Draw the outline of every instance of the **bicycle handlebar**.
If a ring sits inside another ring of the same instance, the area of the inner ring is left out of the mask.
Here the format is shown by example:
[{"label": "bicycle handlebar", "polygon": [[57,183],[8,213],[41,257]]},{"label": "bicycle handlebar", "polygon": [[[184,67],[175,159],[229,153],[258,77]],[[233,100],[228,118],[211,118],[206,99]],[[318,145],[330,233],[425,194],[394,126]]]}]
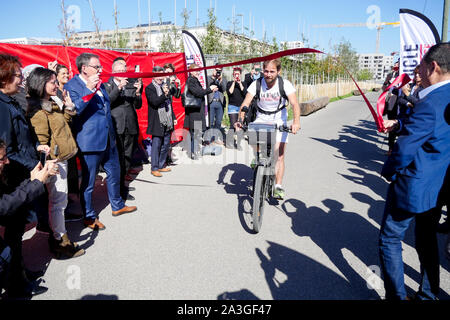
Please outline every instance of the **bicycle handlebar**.
[{"label": "bicycle handlebar", "polygon": [[[279,126],[276,124],[271,124],[270,125],[274,125],[274,129],[279,131],[284,132],[292,133],[292,131],[291,127],[284,125]],[[248,131],[248,128],[251,123],[249,124],[245,122],[238,120],[238,124],[239,122],[241,127],[244,131]],[[246,106],[243,106],[241,111],[245,113],[247,113],[249,110],[250,109]],[[263,125],[265,124],[260,124]]]},{"label": "bicycle handlebar", "polygon": [[[268,124],[261,123],[262,126],[266,125],[267,126],[272,125],[274,130],[277,130],[281,132],[285,132],[292,133],[292,129],[291,127],[286,125]],[[246,124],[241,123],[241,129],[244,131],[248,131],[249,127],[252,123],[248,125]],[[255,131],[259,131],[257,128]],[[254,125],[259,125],[257,124],[256,124]]]}]

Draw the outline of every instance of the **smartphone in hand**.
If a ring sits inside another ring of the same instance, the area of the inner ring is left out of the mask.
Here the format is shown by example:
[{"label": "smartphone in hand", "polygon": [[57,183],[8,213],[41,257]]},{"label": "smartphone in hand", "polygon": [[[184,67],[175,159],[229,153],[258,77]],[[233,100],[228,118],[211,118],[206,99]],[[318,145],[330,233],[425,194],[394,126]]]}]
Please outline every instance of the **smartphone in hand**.
[{"label": "smartphone in hand", "polygon": [[41,152],[40,155],[40,161],[42,165],[42,167],[44,167],[46,160],[47,154],[45,152]]}]

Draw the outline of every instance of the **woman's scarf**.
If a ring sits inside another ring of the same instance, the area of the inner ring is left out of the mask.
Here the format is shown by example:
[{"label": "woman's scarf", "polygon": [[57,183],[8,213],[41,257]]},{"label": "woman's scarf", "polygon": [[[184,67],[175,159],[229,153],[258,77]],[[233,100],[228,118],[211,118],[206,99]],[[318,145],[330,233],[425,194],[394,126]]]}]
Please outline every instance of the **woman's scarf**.
[{"label": "woman's scarf", "polygon": [[[172,111],[171,101],[168,97],[159,109],[158,107],[158,111],[159,119],[161,124],[166,127],[167,130],[172,130],[173,128]],[[152,83],[156,89],[156,91],[159,98],[163,93],[161,85],[160,85],[155,81],[157,80],[153,80]]]}]

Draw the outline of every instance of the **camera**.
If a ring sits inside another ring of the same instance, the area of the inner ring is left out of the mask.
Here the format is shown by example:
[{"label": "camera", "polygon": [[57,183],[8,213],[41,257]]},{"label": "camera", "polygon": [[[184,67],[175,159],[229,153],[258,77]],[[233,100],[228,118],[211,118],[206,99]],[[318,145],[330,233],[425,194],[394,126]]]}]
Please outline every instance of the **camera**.
[{"label": "camera", "polygon": [[127,89],[137,89],[134,86],[134,85],[138,79],[136,78],[128,78],[127,80],[128,82],[126,86],[124,87]]},{"label": "camera", "polygon": [[216,77],[220,77],[221,76],[221,72],[223,71],[220,70],[216,70]]}]

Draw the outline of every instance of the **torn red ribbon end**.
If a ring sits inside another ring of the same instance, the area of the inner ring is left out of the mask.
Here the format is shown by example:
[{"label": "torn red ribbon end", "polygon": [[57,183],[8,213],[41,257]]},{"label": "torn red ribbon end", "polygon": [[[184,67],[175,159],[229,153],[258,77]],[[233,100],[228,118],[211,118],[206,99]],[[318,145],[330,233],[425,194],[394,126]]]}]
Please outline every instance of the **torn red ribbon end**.
[{"label": "torn red ribbon end", "polygon": [[[402,88],[405,85],[411,81],[411,78],[405,73],[403,73],[396,78],[383,92],[379,97],[377,101],[377,117],[376,121],[378,130],[379,132],[383,132],[384,130],[383,119],[383,114],[385,106],[386,98],[386,96],[388,92],[392,87],[397,86],[398,89]],[[400,86],[396,85],[400,84]]]}]

